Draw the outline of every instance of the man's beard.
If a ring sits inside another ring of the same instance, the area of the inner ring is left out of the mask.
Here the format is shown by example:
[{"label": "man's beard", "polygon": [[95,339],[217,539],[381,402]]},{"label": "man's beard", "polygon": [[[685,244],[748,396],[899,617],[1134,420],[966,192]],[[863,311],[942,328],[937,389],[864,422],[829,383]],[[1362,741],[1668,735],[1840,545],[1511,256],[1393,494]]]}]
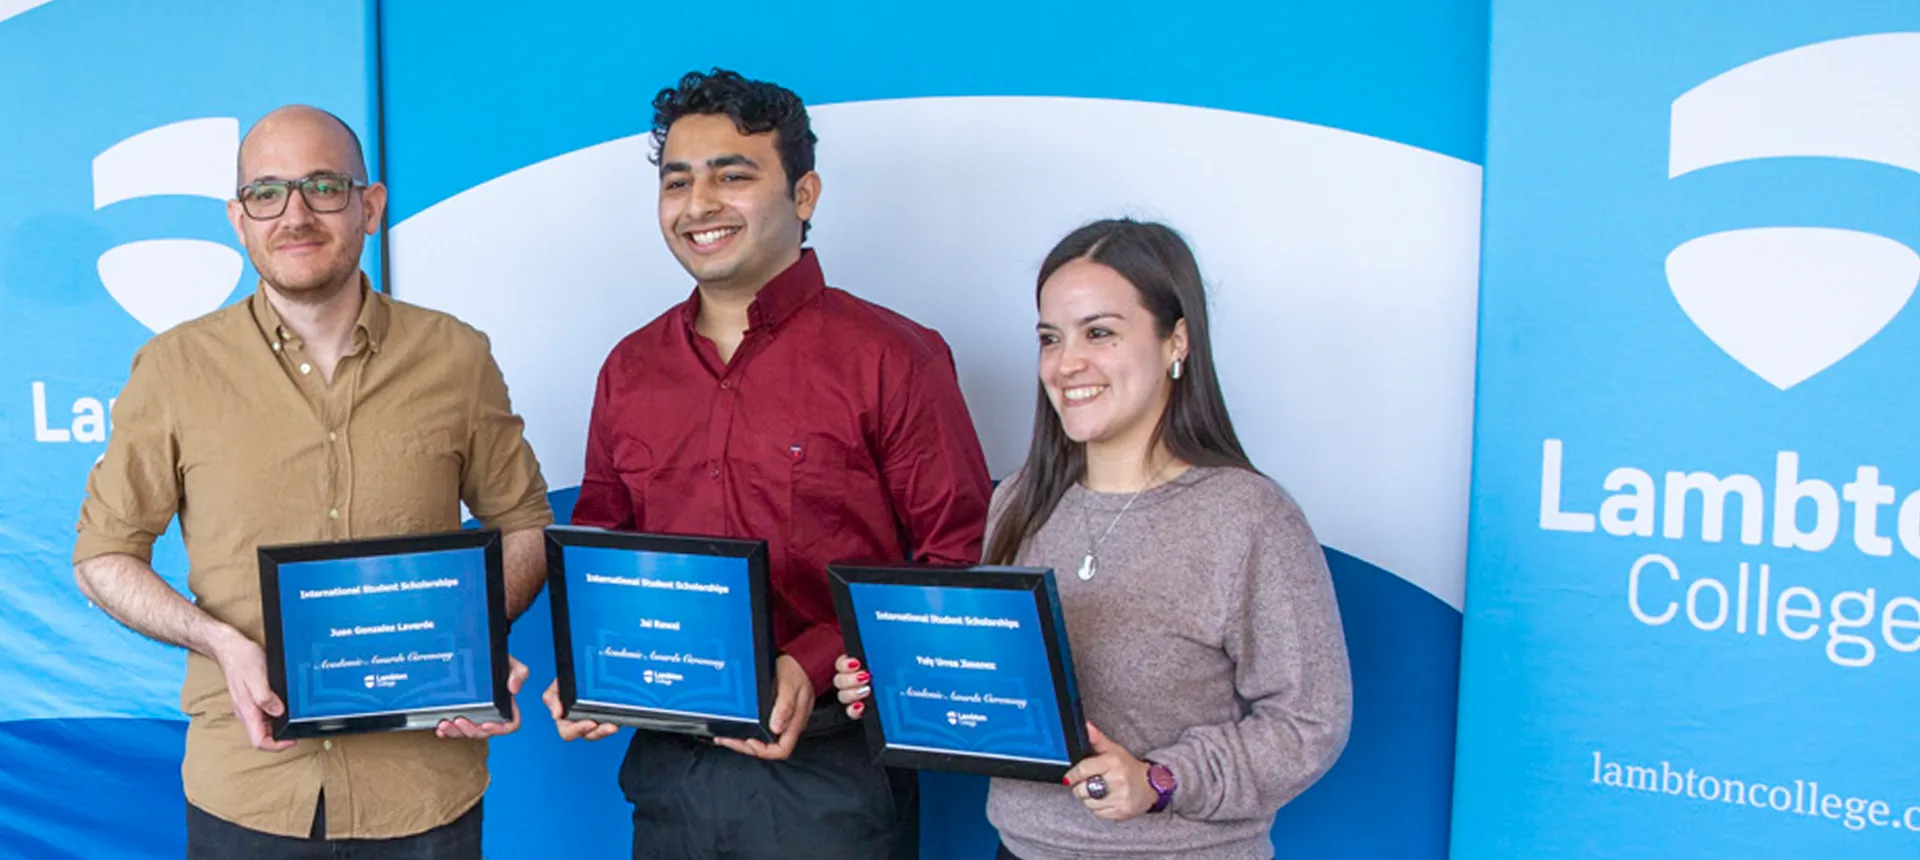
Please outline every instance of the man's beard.
[{"label": "man's beard", "polygon": [[[291,296],[312,295],[325,291],[343,282],[356,266],[357,256],[330,257],[321,271],[295,276],[271,264],[271,256],[264,267],[259,259],[254,261],[256,269],[267,283],[278,291]],[[335,250],[341,250],[334,242],[333,238],[323,233],[306,233],[279,239],[276,245],[281,246],[318,238],[327,243],[325,247]]]}]

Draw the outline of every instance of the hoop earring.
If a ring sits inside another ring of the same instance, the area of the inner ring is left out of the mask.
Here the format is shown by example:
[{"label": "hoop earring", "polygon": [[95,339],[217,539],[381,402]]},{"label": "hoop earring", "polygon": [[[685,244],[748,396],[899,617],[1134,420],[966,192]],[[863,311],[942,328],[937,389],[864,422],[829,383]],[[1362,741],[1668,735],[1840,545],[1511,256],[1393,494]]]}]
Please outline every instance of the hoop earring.
[{"label": "hoop earring", "polygon": [[1170,377],[1174,380],[1178,380],[1182,377],[1183,363],[1183,359],[1176,358],[1173,362],[1170,369]]}]

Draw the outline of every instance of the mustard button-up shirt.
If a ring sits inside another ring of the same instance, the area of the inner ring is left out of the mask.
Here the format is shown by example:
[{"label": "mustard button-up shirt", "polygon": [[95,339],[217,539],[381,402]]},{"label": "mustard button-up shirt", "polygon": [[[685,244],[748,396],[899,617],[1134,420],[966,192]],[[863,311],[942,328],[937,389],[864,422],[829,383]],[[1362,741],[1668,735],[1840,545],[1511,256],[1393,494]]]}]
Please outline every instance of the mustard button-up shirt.
[{"label": "mustard button-up shirt", "polygon": [[[409,305],[369,289],[362,278],[363,303],[351,345],[328,383],[260,290],[244,301],[157,335],[136,354],[128,381],[113,408],[113,431],[106,453],[91,473],[80,515],[74,561],[120,552],[150,561],[152,544],[177,514],[190,563],[189,587],[200,608],[259,642],[264,638],[256,551],[258,546],[456,530],[462,501],[484,525],[506,531],[545,527],[552,521],[544,482],[485,335],[445,314]],[[224,677],[216,663],[190,651],[180,705],[190,719],[182,777],[189,802],[218,817],[264,833],[303,837],[310,832],[318,796],[325,790],[329,838],[390,838],[415,834],[449,823],[477,803],[488,784],[485,742],[442,739],[422,730],[303,741],[279,753],[255,751],[231,708]]]}]

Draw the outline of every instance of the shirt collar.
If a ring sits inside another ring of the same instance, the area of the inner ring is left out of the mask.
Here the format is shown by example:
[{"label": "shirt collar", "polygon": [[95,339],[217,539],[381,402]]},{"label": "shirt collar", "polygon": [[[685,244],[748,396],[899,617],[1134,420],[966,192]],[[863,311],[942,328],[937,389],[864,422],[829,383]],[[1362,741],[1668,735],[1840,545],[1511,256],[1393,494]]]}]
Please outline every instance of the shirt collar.
[{"label": "shirt collar", "polygon": [[[391,313],[390,298],[372,289],[367,277],[363,271],[360,275],[361,307],[356,322],[356,331],[365,335],[367,348],[377,354],[388,331]],[[264,281],[259,284],[250,300],[254,318],[262,334],[270,342],[293,342],[299,339],[292,331],[284,328],[281,318],[267,297]]]},{"label": "shirt collar", "polygon": [[[805,248],[797,261],[772,279],[757,292],[747,311],[749,328],[755,330],[770,330],[778,327],[827,288],[822,270],[813,249]],[[684,306],[683,322],[690,329],[694,326],[699,310],[700,296],[697,286]]]}]

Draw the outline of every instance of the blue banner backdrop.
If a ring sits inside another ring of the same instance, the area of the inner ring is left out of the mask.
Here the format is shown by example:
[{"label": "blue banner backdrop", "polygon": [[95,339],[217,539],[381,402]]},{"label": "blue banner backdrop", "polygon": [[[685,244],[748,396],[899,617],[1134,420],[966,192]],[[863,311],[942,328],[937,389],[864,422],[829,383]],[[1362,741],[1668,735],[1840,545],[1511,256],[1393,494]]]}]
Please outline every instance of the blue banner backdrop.
[{"label": "blue banner backdrop", "polygon": [[[184,656],[125,630],[87,602],[75,586],[69,557],[87,470],[104,450],[111,406],[137,348],[156,332],[219,307],[250,292],[255,279],[225,217],[223,202],[233,194],[238,137],[270,108],[293,101],[325,106],[359,131],[378,170],[374,112],[373,3],[266,4],[229,0],[158,4],[131,0],[14,1],[0,9],[0,198],[0,470],[0,707],[0,843],[11,857],[178,857],[185,819],[179,774],[184,724],[178,703]],[[171,535],[157,547],[155,568],[184,588],[186,555]]]},{"label": "blue banner backdrop", "polygon": [[[422,3],[382,6],[383,97],[393,201],[392,282],[396,297],[448,310],[489,333],[563,517],[580,476],[594,374],[614,342],[686,296],[691,284],[659,239],[646,137],[652,95],[688,71],[722,65],[793,87],[811,106],[825,190],[812,235],[830,282],[938,328],[951,344],[993,474],[1004,477],[1023,457],[1034,399],[1033,276],[1049,245],[1085,219],[1121,214],[1168,220],[1193,240],[1215,301],[1215,344],[1236,423],[1256,462],[1295,493],[1327,546],[1349,635],[1357,692],[1353,741],[1329,776],[1282,811],[1273,838],[1284,856],[1443,857],[1446,843],[1465,548],[1488,7],[1468,0],[1315,0],[1277,5],[1124,3],[1040,5],[993,0],[961,6],[849,3],[806,9],[755,0],[728,6],[729,27],[701,28],[649,6],[597,0],[539,4],[483,0],[452,16]],[[626,741],[560,744],[535,697],[553,671],[544,603],[516,624],[512,650],[532,666],[527,729],[493,747],[490,817],[489,856],[539,856],[551,834],[503,818],[539,809],[570,821],[570,844],[591,857],[625,851],[631,816],[613,778]],[[930,773],[923,780],[923,849],[929,858],[992,856],[982,779]],[[1393,826],[1380,826],[1382,798],[1391,798]]]},{"label": "blue banner backdrop", "polygon": [[1907,306],[1920,276],[1920,8],[1905,0],[1563,4],[1495,1],[1480,376],[1454,846],[1456,858],[1913,857],[1920,844],[1920,788],[1909,765],[1920,751],[1911,716],[1920,695],[1920,459],[1910,440],[1920,401],[1911,382],[1920,321]]},{"label": "blue banner backdrop", "polygon": [[[0,78],[32,84],[0,88],[0,129],[0,170],[0,564],[0,675],[9,691],[0,711],[0,843],[25,858],[178,856],[181,655],[120,629],[77,594],[66,559],[85,473],[111,431],[109,410],[133,351],[153,333],[242,296],[254,280],[221,214],[239,134],[271,106],[306,101],[341,114],[390,165],[393,281],[401,298],[449,309],[490,334],[565,518],[578,477],[592,375],[613,341],[685,295],[689,284],[656,239],[645,140],[650,95],[689,69],[726,65],[791,85],[813,105],[828,191],[814,233],[831,281],[939,328],[950,338],[994,474],[1005,475],[1021,457],[1032,404],[1031,277],[1047,246],[1080,221],[1118,213],[1169,220],[1194,241],[1215,297],[1217,351],[1236,418],[1256,462],[1294,491],[1327,544],[1347,624],[1358,692],[1353,741],[1329,777],[1283,810],[1274,837],[1285,854],[1440,857],[1446,841],[1466,517],[1488,10],[1471,0],[1307,0],[1275,7],[1129,2],[1038,7],[999,0],[963,7],[842,4],[806,13],[762,1],[729,7],[743,26],[694,32],[652,7],[613,2],[430,4],[0,0]],[[561,819],[577,854],[616,857],[626,849],[629,811],[613,781],[623,743],[561,745],[536,698],[553,671],[547,608],[540,603],[516,626],[511,649],[534,669],[520,702],[527,729],[493,745],[488,856],[544,857]],[[924,783],[927,857],[986,856],[993,846],[979,779],[931,775]],[[156,563],[178,585],[186,561],[170,539]],[[1394,827],[1379,827],[1379,798],[1393,797]]]}]

